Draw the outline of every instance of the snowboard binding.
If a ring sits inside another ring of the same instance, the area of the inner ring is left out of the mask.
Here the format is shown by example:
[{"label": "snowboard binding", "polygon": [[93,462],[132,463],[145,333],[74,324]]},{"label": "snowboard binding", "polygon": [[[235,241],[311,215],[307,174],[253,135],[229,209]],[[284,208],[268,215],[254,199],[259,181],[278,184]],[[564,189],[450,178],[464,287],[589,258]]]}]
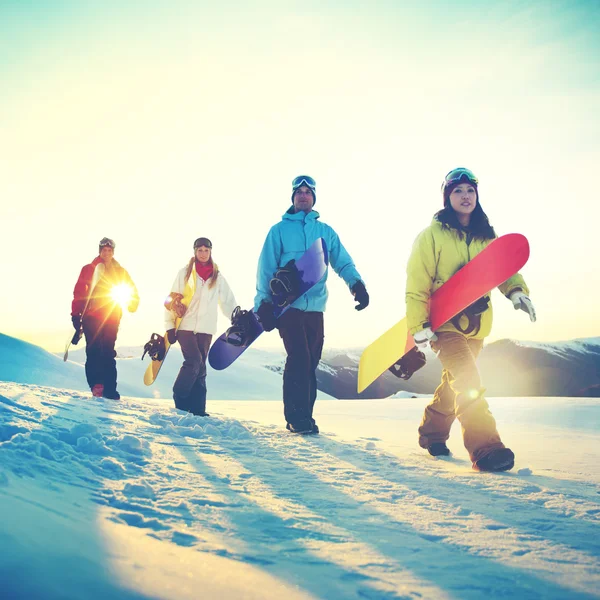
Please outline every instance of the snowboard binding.
[{"label": "snowboard binding", "polygon": [[237,347],[246,346],[253,338],[253,317],[251,311],[244,310],[237,306],[232,313],[231,323],[232,323],[225,333],[226,342]]},{"label": "snowboard binding", "polygon": [[273,302],[277,307],[282,308],[290,304],[297,298],[302,280],[302,274],[295,265],[295,259],[291,259],[286,265],[280,268],[275,272],[274,277],[270,280],[269,285],[273,298]]},{"label": "snowboard binding", "polygon": [[[479,332],[481,324],[481,316],[489,307],[490,301],[490,297],[486,295],[480,298],[469,306],[463,311],[451,319],[452,324],[455,326],[457,330],[466,335]],[[461,317],[465,316],[468,320],[467,326],[464,329],[461,325]]]},{"label": "snowboard binding", "polygon": [[412,375],[426,364],[426,358],[424,353],[420,351],[415,347],[389,368],[389,371],[399,378],[407,381]]},{"label": "snowboard binding", "polygon": [[142,356],[142,361],[147,353],[153,361],[161,361],[164,359],[166,352],[165,341],[164,337],[158,334],[153,333],[149,341],[145,344],[144,348],[144,352]]}]

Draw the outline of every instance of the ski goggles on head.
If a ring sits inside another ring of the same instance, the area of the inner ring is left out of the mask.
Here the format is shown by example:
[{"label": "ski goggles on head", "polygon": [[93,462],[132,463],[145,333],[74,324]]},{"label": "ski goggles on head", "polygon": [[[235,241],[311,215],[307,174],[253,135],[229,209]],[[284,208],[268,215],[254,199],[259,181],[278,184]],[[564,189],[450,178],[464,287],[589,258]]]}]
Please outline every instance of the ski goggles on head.
[{"label": "ski goggles on head", "polygon": [[443,183],[443,187],[453,184],[457,183],[464,179],[468,179],[468,180],[476,185],[478,184],[478,179],[472,171],[466,168],[461,167],[452,170],[446,175]]},{"label": "ski goggles on head", "polygon": [[116,248],[115,247],[115,243],[112,239],[105,237],[99,242],[99,247],[101,248],[105,247],[109,247],[112,249]]},{"label": "ski goggles on head", "polygon": [[301,186],[305,185],[314,191],[316,188],[316,184],[315,180],[311,177],[306,175],[302,175],[293,179],[292,184],[292,188],[295,192]]},{"label": "ski goggles on head", "polygon": [[196,239],[193,246],[194,250],[195,250],[201,247],[205,247],[211,249],[212,249],[212,243],[208,238],[204,237],[199,237],[201,238]]}]

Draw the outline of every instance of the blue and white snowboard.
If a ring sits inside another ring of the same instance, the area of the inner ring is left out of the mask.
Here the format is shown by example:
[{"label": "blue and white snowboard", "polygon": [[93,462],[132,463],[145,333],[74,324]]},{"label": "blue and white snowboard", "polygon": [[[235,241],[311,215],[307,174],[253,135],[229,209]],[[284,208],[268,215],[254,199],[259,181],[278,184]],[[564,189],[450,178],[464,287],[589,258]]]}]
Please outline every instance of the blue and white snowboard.
[{"label": "blue and white snowboard", "polygon": [[[328,252],[324,239],[319,237],[294,264],[300,277],[300,284],[297,294],[284,308],[275,307],[275,313],[278,318],[289,309],[292,303],[308,291],[323,278],[326,272],[328,264]],[[264,331],[257,317],[253,311],[249,311],[251,325],[249,339],[245,345],[235,345],[227,341],[226,333],[222,334],[213,344],[208,355],[209,364],[216,370],[223,370],[232,364]]]}]

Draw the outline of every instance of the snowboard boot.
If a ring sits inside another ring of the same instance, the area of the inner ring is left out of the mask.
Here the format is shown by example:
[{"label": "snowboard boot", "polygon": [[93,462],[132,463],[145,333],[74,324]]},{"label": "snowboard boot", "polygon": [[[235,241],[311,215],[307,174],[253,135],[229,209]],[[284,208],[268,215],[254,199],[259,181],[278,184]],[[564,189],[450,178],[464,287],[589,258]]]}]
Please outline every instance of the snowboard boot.
[{"label": "snowboard boot", "polygon": [[287,423],[286,428],[289,432],[299,434],[308,434],[313,432],[313,427],[311,419],[302,419],[294,423]]},{"label": "snowboard boot", "polygon": [[314,434],[319,434],[319,428],[315,420],[311,418],[312,425],[312,429],[311,433]]},{"label": "snowboard boot", "polygon": [[210,415],[210,414],[203,411],[202,412],[195,410],[190,409],[188,412],[192,413],[195,416],[205,417],[209,417]]},{"label": "snowboard boot", "polygon": [[450,456],[450,451],[445,442],[438,442],[436,443],[432,443],[427,449],[430,454],[435,457],[440,456]]},{"label": "snowboard boot", "polygon": [[95,397],[99,398],[103,396],[104,388],[103,384],[95,384],[91,389],[93,397]]},{"label": "snowboard boot", "polygon": [[120,400],[120,396],[119,392],[115,390],[114,392],[103,392],[103,397],[107,399],[116,400]]},{"label": "snowboard boot", "polygon": [[488,454],[476,461],[473,465],[473,469],[480,471],[496,472],[509,470],[514,467],[514,453],[508,448],[500,448],[493,450]]}]

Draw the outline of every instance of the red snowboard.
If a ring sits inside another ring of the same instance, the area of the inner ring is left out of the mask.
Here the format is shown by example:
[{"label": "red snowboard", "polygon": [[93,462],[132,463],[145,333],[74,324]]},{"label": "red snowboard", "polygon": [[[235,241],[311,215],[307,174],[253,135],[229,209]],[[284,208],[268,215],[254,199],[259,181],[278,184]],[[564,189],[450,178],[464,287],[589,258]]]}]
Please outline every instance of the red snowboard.
[{"label": "red snowboard", "polygon": [[[517,273],[526,263],[529,257],[529,245],[527,240],[522,234],[507,234],[493,241],[435,292],[430,297],[430,311],[431,329],[434,331],[482,297]],[[359,364],[358,381],[358,391],[362,392],[392,365],[415,347],[413,337],[408,333],[406,317],[367,347],[362,353]]]}]

